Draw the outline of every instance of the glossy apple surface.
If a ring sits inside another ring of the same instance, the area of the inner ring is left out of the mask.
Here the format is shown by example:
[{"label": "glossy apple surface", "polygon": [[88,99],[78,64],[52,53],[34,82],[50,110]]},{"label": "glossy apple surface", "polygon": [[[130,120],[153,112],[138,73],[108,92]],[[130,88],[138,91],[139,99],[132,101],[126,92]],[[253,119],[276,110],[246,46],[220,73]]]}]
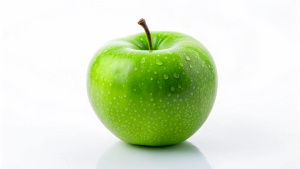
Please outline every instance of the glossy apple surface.
[{"label": "glossy apple surface", "polygon": [[215,65],[211,56],[207,50],[200,42],[189,36],[181,33],[173,32],[151,32],[153,50],[149,52],[146,34],[142,33],[119,39],[114,40],[109,42],[96,53],[91,62],[88,69],[87,87],[89,99],[92,106],[97,115],[105,126],[116,136],[127,143],[151,146],[160,146],[176,144],[186,140],[196,132],[206,120],[213,106],[216,95],[217,87],[217,74]]}]

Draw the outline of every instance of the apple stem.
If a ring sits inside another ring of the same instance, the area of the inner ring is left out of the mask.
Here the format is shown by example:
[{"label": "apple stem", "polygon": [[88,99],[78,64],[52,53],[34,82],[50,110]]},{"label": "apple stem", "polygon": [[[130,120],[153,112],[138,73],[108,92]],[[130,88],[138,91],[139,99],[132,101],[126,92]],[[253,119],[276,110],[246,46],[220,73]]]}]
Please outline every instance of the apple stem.
[{"label": "apple stem", "polygon": [[138,22],[138,24],[142,26],[144,29],[147,36],[149,48],[150,51],[153,50],[152,45],[150,32],[146,23],[145,19],[141,18]]}]

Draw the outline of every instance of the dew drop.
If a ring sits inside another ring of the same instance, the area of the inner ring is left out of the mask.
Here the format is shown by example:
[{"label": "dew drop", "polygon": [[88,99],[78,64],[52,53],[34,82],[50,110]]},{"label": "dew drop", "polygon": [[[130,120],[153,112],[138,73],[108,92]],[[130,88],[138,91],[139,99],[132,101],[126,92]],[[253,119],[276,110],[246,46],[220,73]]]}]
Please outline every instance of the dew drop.
[{"label": "dew drop", "polygon": [[186,56],[186,60],[189,61],[190,61],[190,57],[188,56]]},{"label": "dew drop", "polygon": [[137,71],[137,68],[135,66],[134,71]]},{"label": "dew drop", "polygon": [[193,67],[190,63],[189,67],[192,69]]},{"label": "dew drop", "polygon": [[175,91],[175,88],[173,87],[171,87],[171,91]]},{"label": "dew drop", "polygon": [[153,80],[153,77],[151,77],[150,80]]},{"label": "dew drop", "polygon": [[178,88],[181,88],[182,87],[179,83],[178,86]]},{"label": "dew drop", "polygon": [[157,74],[157,71],[154,71],[154,74]]},{"label": "dew drop", "polygon": [[141,59],[141,63],[145,63],[145,58],[144,57]]},{"label": "dew drop", "polygon": [[159,61],[161,60],[156,60],[156,64],[159,65],[163,65],[163,62]]},{"label": "dew drop", "polygon": [[171,95],[171,93],[169,93],[166,95],[170,97]]},{"label": "dew drop", "polygon": [[166,74],[164,74],[164,79],[168,80],[167,79],[170,77]]},{"label": "dew drop", "polygon": [[175,73],[174,76],[175,78],[179,78],[179,74]]}]

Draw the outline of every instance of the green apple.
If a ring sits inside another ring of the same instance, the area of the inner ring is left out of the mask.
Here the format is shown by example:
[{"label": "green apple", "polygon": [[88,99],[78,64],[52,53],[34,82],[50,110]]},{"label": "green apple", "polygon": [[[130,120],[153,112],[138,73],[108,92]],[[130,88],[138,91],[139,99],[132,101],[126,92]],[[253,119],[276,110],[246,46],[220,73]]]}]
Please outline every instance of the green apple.
[{"label": "green apple", "polygon": [[207,118],[213,106],[215,100],[217,89],[217,74],[215,65],[213,59],[207,49],[199,42],[195,39],[187,35],[176,32],[151,32],[144,26],[146,33],[142,33],[110,41],[95,54],[88,68],[87,87],[89,99],[92,106],[97,115],[105,126],[116,136],[125,142],[139,145],[156,146],[160,146],[176,144],[186,140],[191,136],[200,128]]}]

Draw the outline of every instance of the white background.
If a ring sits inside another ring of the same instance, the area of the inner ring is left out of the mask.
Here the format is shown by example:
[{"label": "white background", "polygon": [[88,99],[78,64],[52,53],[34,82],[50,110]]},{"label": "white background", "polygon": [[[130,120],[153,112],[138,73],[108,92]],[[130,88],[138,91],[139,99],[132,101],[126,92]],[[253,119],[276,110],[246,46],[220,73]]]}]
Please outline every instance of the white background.
[{"label": "white background", "polygon": [[[1,168],[6,169],[79,169],[115,168],[154,168],[251,169],[300,169],[299,135],[300,125],[299,112],[299,19],[299,1],[293,0],[218,0],[202,1],[154,0],[150,1],[134,0],[54,0],[50,1],[32,0],[2,0],[0,4],[1,24],[0,50],[1,86],[0,94],[1,100],[1,136]],[[209,50],[213,56],[218,69],[219,81],[217,100],[209,118],[201,129],[189,139],[189,143],[169,148],[157,149],[138,148],[123,144],[100,123],[89,104],[86,91],[86,74],[88,65],[94,53],[107,41],[144,31],[136,22],[142,17],[146,18],[150,30],[178,31],[192,36],[202,42]]]}]

